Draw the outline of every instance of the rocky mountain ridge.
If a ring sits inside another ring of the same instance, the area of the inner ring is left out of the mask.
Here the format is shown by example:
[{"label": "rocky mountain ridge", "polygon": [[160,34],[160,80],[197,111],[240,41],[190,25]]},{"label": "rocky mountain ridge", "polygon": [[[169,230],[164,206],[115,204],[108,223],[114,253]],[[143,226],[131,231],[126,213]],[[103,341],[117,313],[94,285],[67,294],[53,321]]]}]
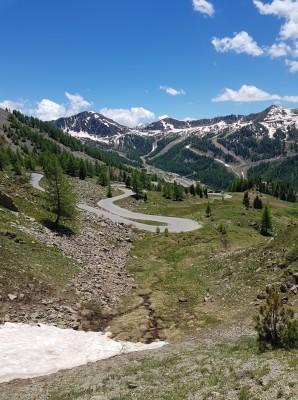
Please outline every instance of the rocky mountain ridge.
[{"label": "rocky mountain ridge", "polygon": [[93,112],[83,112],[73,116],[59,119],[54,121],[50,121],[51,124],[75,136],[82,137],[88,137],[105,141],[108,139],[111,143],[111,138],[128,133],[132,133],[142,135],[156,135],[181,131],[181,134],[186,132],[200,134],[213,133],[215,134],[224,129],[234,129],[253,124],[260,124],[269,130],[269,136],[272,136],[277,128],[284,130],[291,125],[298,126],[298,109],[292,109],[279,106],[273,105],[261,112],[247,115],[230,115],[194,120],[180,120],[168,117],[149,124],[134,128],[130,128],[122,125],[100,114]]},{"label": "rocky mountain ridge", "polygon": [[[133,129],[119,125],[99,114],[91,113],[82,113],[72,117],[51,122],[67,132],[100,149],[116,152],[127,159],[128,163],[135,163],[149,171],[154,172],[156,167],[160,170],[178,174],[195,180],[199,180],[216,189],[226,188],[233,175],[247,176],[249,169],[258,165],[263,162],[270,163],[294,157],[298,154],[298,109],[292,109],[273,105],[261,112],[247,115],[230,115],[208,119],[182,121],[171,118],[165,118],[159,121]],[[273,178],[283,179],[284,177],[277,177]],[[293,178],[292,185],[297,178]]]},{"label": "rocky mountain ridge", "polygon": [[129,128],[119,124],[116,122],[98,113],[85,111],[78,114],[70,117],[60,118],[54,121],[50,121],[51,124],[74,136],[81,137],[86,137],[90,136],[95,137],[108,137],[125,133],[129,131]]}]

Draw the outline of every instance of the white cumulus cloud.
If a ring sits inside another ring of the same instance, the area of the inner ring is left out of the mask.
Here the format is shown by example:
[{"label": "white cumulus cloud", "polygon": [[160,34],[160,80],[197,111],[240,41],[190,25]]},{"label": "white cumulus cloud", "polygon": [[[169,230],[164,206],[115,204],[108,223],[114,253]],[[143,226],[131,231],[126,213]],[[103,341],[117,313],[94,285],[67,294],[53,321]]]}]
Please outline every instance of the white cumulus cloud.
[{"label": "white cumulus cloud", "polygon": [[179,95],[183,95],[187,93],[182,89],[177,89],[170,87],[164,86],[160,86],[160,89],[165,91],[166,93],[171,95],[174,96]]},{"label": "white cumulus cloud", "polygon": [[82,110],[83,109],[85,109],[91,106],[92,104],[84,99],[81,95],[77,94],[74,94],[74,95],[67,92],[65,92],[65,95],[68,99],[71,106],[69,110],[67,111],[71,114],[70,115],[76,114]]},{"label": "white cumulus cloud", "polygon": [[254,56],[261,56],[264,52],[247,32],[243,31],[238,33],[234,33],[234,37],[230,38],[231,37],[225,37],[221,39],[214,36],[211,41],[216,50],[216,51],[224,53],[225,52],[231,52],[229,51],[235,52],[239,54],[244,53]]},{"label": "white cumulus cloud", "polygon": [[134,127],[138,126],[141,122],[141,120],[155,119],[155,114],[152,112],[142,107],[133,107],[135,108],[125,109],[121,108],[117,109],[106,108],[102,108],[99,112],[105,116],[123,125],[130,127]]},{"label": "white cumulus cloud", "polygon": [[291,53],[292,50],[290,46],[283,42],[279,42],[281,43],[274,44],[269,48],[267,50],[268,55],[269,55],[273,58],[282,57],[286,56]]},{"label": "white cumulus cloud", "polygon": [[65,91],[65,95],[69,101],[67,105],[57,103],[51,100],[47,99],[43,99],[37,103],[37,108],[29,110],[31,114],[42,120],[48,121],[53,120],[64,117],[68,117],[74,115],[87,108],[93,104],[83,99],[85,98],[78,94],[71,94]]},{"label": "white cumulus cloud", "polygon": [[288,102],[297,103],[298,103],[298,96],[284,96],[283,99],[284,100]]},{"label": "white cumulus cloud", "polygon": [[278,17],[285,19],[285,23],[281,26],[280,33],[280,37],[285,40],[288,39],[298,39],[298,0],[274,0],[270,3],[264,3],[258,0],[253,0],[254,5],[256,6],[261,14],[268,15],[275,15]]},{"label": "white cumulus cloud", "polygon": [[277,100],[281,100],[281,96],[274,94],[273,95],[261,90],[254,86],[243,85],[237,92],[231,89],[227,88],[217,97],[211,100],[214,102],[222,102],[226,101],[241,102],[253,102],[260,101]]},{"label": "white cumulus cloud", "polygon": [[31,113],[38,118],[45,121],[50,120],[54,120],[63,117],[67,116],[67,113],[65,107],[48,99],[42,99],[38,104],[36,109],[31,110]]},{"label": "white cumulus cloud", "polygon": [[11,111],[15,109],[21,111],[23,111],[26,103],[28,102],[24,100],[10,101],[12,100],[3,100],[5,101],[0,102],[0,108],[4,109],[8,108],[7,109],[11,110]]},{"label": "white cumulus cloud", "polygon": [[36,103],[35,108],[31,103],[31,107],[29,107],[29,100],[20,100],[16,101],[6,100],[0,102],[0,108],[16,109],[20,111],[25,114],[34,116],[42,120],[48,121],[58,119],[58,118],[71,116],[91,106],[93,104],[83,99],[83,97],[78,94],[71,94],[65,91],[65,95],[69,101],[66,105],[57,103],[49,99],[44,98]]},{"label": "white cumulus cloud", "polygon": [[206,15],[211,16],[213,15],[215,10],[213,5],[210,1],[202,0],[192,0],[194,10]]},{"label": "white cumulus cloud", "polygon": [[289,60],[285,60],[285,64],[289,67],[289,71],[292,73],[294,73],[298,72],[298,61]]}]

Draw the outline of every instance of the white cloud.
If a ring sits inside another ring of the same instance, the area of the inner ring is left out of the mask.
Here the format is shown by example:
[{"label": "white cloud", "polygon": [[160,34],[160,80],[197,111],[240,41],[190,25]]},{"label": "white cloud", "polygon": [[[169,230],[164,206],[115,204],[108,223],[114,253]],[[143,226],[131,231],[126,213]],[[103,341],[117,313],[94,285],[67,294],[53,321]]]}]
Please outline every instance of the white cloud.
[{"label": "white cloud", "polygon": [[81,95],[77,94],[75,94],[73,95],[67,92],[65,92],[65,96],[67,97],[69,101],[71,106],[68,112],[71,115],[77,114],[79,112],[83,109],[85,109],[91,106],[92,104],[84,99]]},{"label": "white cloud", "polygon": [[280,33],[280,37],[285,40],[286,39],[298,39],[298,2],[295,0],[274,0],[269,4],[265,4],[261,1],[257,0],[253,0],[253,2],[258,9],[261,14],[268,15],[275,15],[278,17],[283,18],[287,21],[281,26]]},{"label": "white cloud", "polygon": [[289,70],[291,73],[295,73],[298,72],[298,61],[285,60],[285,63],[288,67],[289,65]]},{"label": "white cloud", "polygon": [[4,109],[8,108],[7,109],[11,110],[11,111],[15,109],[21,111],[23,111],[26,103],[28,101],[23,100],[13,101],[9,100],[5,100],[1,102],[0,103],[0,108]]},{"label": "white cloud", "polygon": [[293,49],[292,50],[292,55],[294,58],[298,58],[298,42],[296,42]]},{"label": "white cloud", "polygon": [[182,89],[177,89],[165,86],[160,86],[160,89],[165,91],[167,93],[173,96],[179,95],[183,95],[187,93]]},{"label": "white cloud", "polygon": [[254,86],[243,85],[238,92],[228,88],[224,89],[223,93],[211,100],[214,102],[222,102],[226,101],[241,102],[251,102],[262,101],[277,100],[281,100],[281,97],[277,95],[272,95],[266,92],[261,90]]},{"label": "white cloud", "polygon": [[267,52],[272,58],[283,57],[291,53],[292,50],[290,46],[283,42],[281,42],[277,44],[276,43],[271,46],[271,47],[267,49]]},{"label": "white cloud", "polygon": [[89,107],[93,104],[83,99],[83,97],[78,94],[71,94],[65,91],[65,95],[70,103],[66,107],[64,104],[60,104],[48,99],[43,99],[37,103],[37,108],[29,110],[31,114],[42,120],[48,121],[53,120],[64,117],[68,117],[74,115],[78,113],[82,110]]},{"label": "white cloud", "polygon": [[216,50],[216,51],[224,53],[225,52],[233,51],[239,54],[244,53],[254,56],[261,56],[264,52],[262,48],[260,48],[250,35],[247,32],[243,31],[238,33],[234,33],[234,38],[225,37],[221,39],[214,36],[211,41]]},{"label": "white cloud", "polygon": [[169,117],[168,115],[162,115],[158,117],[158,120],[162,120],[166,118],[170,118]]},{"label": "white cloud", "polygon": [[65,95],[69,102],[67,106],[60,104],[48,99],[42,99],[41,101],[37,102],[37,106],[33,108],[29,108],[28,101],[22,100],[15,101],[7,100],[0,102],[0,108],[16,109],[20,111],[25,114],[34,116],[42,120],[48,121],[49,120],[54,120],[63,117],[67,117],[76,114],[82,110],[89,107],[93,104],[83,99],[83,97],[77,94],[71,94],[65,91]]},{"label": "white cloud", "polygon": [[134,107],[136,108],[124,109],[118,109],[102,108],[99,112],[105,116],[123,125],[130,127],[135,127],[140,124],[142,119],[149,120],[155,118],[155,114],[152,112],[141,107]]},{"label": "white cloud", "polygon": [[284,100],[288,102],[297,103],[298,103],[298,96],[284,96],[283,99]]},{"label": "white cloud", "polygon": [[42,99],[39,103],[38,101],[37,109],[30,110],[33,115],[42,120],[48,121],[50,120],[54,120],[63,117],[68,116],[66,110],[64,106],[56,103],[48,99]]},{"label": "white cloud", "polygon": [[193,6],[195,11],[202,12],[200,13],[207,14],[208,16],[212,16],[214,13],[214,7],[212,3],[208,1],[204,0],[192,0]]}]

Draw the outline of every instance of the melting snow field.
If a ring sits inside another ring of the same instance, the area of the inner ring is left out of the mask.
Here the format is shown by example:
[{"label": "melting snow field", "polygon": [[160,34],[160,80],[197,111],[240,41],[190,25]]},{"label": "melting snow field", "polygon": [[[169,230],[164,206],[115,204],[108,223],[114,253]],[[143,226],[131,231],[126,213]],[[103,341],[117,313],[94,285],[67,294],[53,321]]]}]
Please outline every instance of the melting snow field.
[{"label": "melting snow field", "polygon": [[10,323],[0,326],[0,383],[6,382],[16,379],[23,379],[46,375],[56,372],[63,369],[67,369],[115,356],[124,353],[160,348],[165,345],[165,342],[155,342],[148,345],[140,343],[119,342],[109,338],[107,334],[96,332],[89,332],[77,331],[69,329],[62,329],[52,326],[42,325],[32,326],[24,324]]}]

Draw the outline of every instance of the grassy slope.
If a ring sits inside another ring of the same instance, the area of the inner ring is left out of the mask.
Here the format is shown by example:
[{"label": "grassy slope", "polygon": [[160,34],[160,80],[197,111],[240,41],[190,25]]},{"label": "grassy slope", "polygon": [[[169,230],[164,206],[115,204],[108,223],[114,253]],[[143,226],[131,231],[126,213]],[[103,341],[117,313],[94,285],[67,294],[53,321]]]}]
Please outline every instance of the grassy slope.
[{"label": "grassy slope", "polygon": [[[254,341],[250,339],[243,339],[233,344],[210,347],[204,343],[197,344],[193,343],[165,348],[161,351],[143,355],[130,355],[124,358],[111,360],[96,364],[87,368],[80,368],[67,375],[66,381],[61,384],[59,374],[55,379],[59,387],[50,391],[49,400],[88,399],[131,400],[129,399],[168,400],[197,399],[202,400],[250,400],[297,399],[298,387],[296,377],[298,356],[297,352],[287,353],[283,351],[277,351],[274,358],[271,353],[259,354]],[[63,383],[71,387],[68,391],[63,387]]]},{"label": "grassy slope", "polygon": [[[8,305],[5,301],[9,293],[15,293],[24,295],[22,303],[36,304],[36,310],[38,309],[41,299],[51,297],[57,297],[66,303],[75,299],[75,293],[69,284],[71,280],[76,274],[78,270],[78,264],[74,261],[68,258],[64,257],[61,251],[55,247],[45,245],[18,229],[20,225],[25,227],[30,223],[29,219],[39,221],[49,216],[42,206],[40,197],[35,195],[29,184],[17,184],[11,179],[7,179],[2,172],[0,178],[1,186],[5,188],[5,192],[13,196],[14,200],[20,211],[19,213],[14,213],[2,207],[0,209],[0,246],[1,250],[0,257],[0,276],[1,296],[4,301],[0,303],[1,316],[9,315]],[[14,302],[10,308],[17,307],[17,303]]]},{"label": "grassy slope", "polygon": [[[47,394],[42,389],[38,398],[57,399],[91,399],[98,394],[104,399],[181,399],[185,398],[210,399],[247,399],[298,398],[297,374],[297,352],[272,352],[261,355],[257,351],[255,339],[241,339],[241,322],[249,324],[248,334],[253,326],[252,317],[256,311],[256,295],[269,283],[291,281],[290,270],[298,270],[297,248],[298,238],[298,228],[292,223],[298,219],[298,205],[272,199],[268,199],[273,214],[275,240],[262,236],[251,225],[251,221],[260,221],[260,213],[251,209],[245,211],[242,207],[242,194],[235,194],[231,200],[211,200],[212,218],[205,218],[206,199],[188,198],[181,202],[166,200],[157,192],[148,193],[148,203],[127,199],[121,202],[130,208],[144,212],[193,218],[204,223],[204,228],[195,232],[179,234],[162,234],[140,233],[135,241],[131,260],[128,267],[135,277],[137,286],[123,302],[122,313],[111,322],[111,329],[118,338],[139,339],[148,327],[148,316],[144,304],[144,298],[149,299],[152,319],[156,325],[161,338],[166,336],[174,345],[155,353],[118,358],[45,378],[35,380],[36,387],[49,387]],[[16,233],[25,243],[18,243],[1,235],[1,283],[3,287],[38,282],[38,288],[44,288],[54,295],[56,290],[61,291],[76,271],[77,265],[64,256],[57,249],[32,242],[31,238],[19,232],[14,224],[19,220],[26,225],[26,217],[1,209],[0,216],[1,229]],[[39,221],[49,216],[42,207],[40,197],[35,196],[29,185],[13,186],[5,182],[6,191],[12,194],[21,211]],[[27,390],[33,390],[31,385],[22,380],[20,384],[8,384],[5,396],[12,390],[11,398],[17,398],[16,391],[20,388],[21,399]],[[203,303],[207,289],[214,298],[215,302]],[[224,224],[227,230],[225,237],[217,230],[220,223]],[[183,345],[185,336],[197,338]],[[297,302],[293,296],[289,297],[297,312]],[[178,302],[179,298],[186,298],[188,302]],[[73,296],[71,291],[64,296]],[[223,242],[224,237],[227,241],[227,247]],[[48,386],[47,381],[56,383]]]},{"label": "grassy slope", "polygon": [[[205,218],[207,199],[188,198],[182,202],[176,202],[164,199],[160,193],[153,192],[148,194],[148,203],[131,199],[121,200],[118,204],[145,213],[189,217],[204,223],[204,227],[196,232],[164,235],[160,234],[142,233],[134,244],[133,257],[128,267],[135,276],[138,286],[124,303],[123,312],[132,310],[130,318],[126,315],[115,320],[112,324],[115,333],[123,338],[123,330],[130,333],[132,339],[140,332],[135,332],[135,326],[140,326],[143,315],[134,311],[144,294],[149,295],[151,306],[162,336],[170,338],[178,337],[182,333],[190,334],[200,331],[203,327],[237,322],[245,316],[251,318],[255,311],[254,302],[258,293],[265,289],[266,284],[285,281],[287,277],[282,268],[276,267],[283,262],[284,255],[280,249],[279,237],[284,237],[282,231],[294,220],[298,218],[298,205],[263,197],[264,202],[268,201],[271,208],[275,233],[278,239],[271,241],[269,237],[262,236],[252,225],[256,222],[260,222],[261,213],[252,209],[244,210],[242,206],[242,194],[234,194],[232,199],[223,201],[209,198],[213,217]],[[287,246],[298,243],[297,227],[288,228]],[[215,301],[210,303],[203,303],[207,291],[213,296]],[[226,227],[227,235],[222,235],[218,229],[221,224]],[[179,298],[186,298],[187,302],[179,302]]]}]

